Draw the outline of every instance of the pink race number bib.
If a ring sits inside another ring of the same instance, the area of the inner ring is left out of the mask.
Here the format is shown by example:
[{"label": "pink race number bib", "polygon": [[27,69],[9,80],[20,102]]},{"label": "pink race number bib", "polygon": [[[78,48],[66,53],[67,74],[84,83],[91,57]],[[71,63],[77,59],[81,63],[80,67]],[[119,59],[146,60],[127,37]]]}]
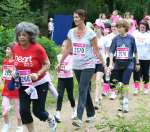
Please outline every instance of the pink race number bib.
[{"label": "pink race number bib", "polygon": [[85,48],[86,48],[85,44],[81,43],[73,43],[73,55],[84,56],[85,56]]},{"label": "pink race number bib", "polygon": [[116,54],[117,56],[116,55],[117,59],[128,59],[128,55],[129,49],[126,47],[118,47],[117,50]]},{"label": "pink race number bib", "polygon": [[20,72],[22,86],[30,86],[32,83],[31,76],[30,78],[31,71],[27,69],[28,70],[19,70],[19,74]]}]

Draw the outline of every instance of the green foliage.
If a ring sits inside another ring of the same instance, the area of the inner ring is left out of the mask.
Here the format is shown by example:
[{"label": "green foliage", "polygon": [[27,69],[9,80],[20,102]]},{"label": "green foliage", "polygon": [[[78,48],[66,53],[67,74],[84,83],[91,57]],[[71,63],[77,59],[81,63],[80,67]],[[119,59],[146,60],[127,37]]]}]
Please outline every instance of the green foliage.
[{"label": "green foliage", "polygon": [[147,115],[145,111],[142,111],[142,113],[138,113],[138,115],[129,120],[130,119],[124,118],[126,117],[113,119],[112,120],[110,119],[104,120],[100,122],[100,123],[95,126],[98,130],[106,130],[107,128],[107,131],[122,132],[149,132],[150,128],[150,124],[149,126],[150,121],[150,117],[148,116]]},{"label": "green foliage", "polygon": [[111,15],[112,11],[116,9],[119,10],[119,15],[122,15],[127,11],[131,12],[135,17],[136,19],[140,20],[144,15],[145,14],[149,14],[150,12],[150,0],[81,0],[74,0],[76,1],[70,0],[49,0],[50,5],[52,5],[50,9],[49,7],[49,15],[52,16],[55,14],[67,14],[71,15],[75,9],[79,8],[83,8],[83,9],[87,10],[88,14],[88,17],[89,21],[94,22],[96,18],[97,18],[99,13],[105,13],[109,16]]},{"label": "green foliage", "polygon": [[37,40],[39,44],[40,43],[45,49],[47,53],[51,63],[51,68],[54,69],[56,65],[57,61],[57,54],[59,53],[59,49],[55,42],[47,38],[42,36],[43,37],[39,37]]},{"label": "green foliage", "polygon": [[15,33],[13,28],[7,28],[3,26],[0,26],[0,65],[2,62],[3,58],[5,55],[5,49],[7,45],[11,42],[13,42],[15,38],[13,37],[15,37]]},{"label": "green foliage", "polygon": [[35,22],[36,20],[37,15],[38,17],[38,12],[34,12],[34,13],[30,11],[29,5],[27,1],[25,0],[2,0],[4,1],[0,2],[0,21],[2,25],[6,26],[13,27],[18,23],[22,21],[26,21]]}]

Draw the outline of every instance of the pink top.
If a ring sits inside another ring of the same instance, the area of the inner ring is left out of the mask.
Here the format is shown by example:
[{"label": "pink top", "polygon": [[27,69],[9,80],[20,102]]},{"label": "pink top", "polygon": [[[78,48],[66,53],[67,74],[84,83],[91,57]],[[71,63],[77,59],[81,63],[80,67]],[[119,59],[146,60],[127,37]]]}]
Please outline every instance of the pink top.
[{"label": "pink top", "polygon": [[112,23],[116,23],[119,19],[119,18],[118,14],[116,17],[116,15],[112,15],[111,17]]},{"label": "pink top", "polygon": [[[68,78],[73,77],[72,63],[72,55],[68,55],[62,63],[61,62],[60,71],[58,73],[58,78]],[[62,55],[60,54],[57,56],[58,60],[59,62]]]}]

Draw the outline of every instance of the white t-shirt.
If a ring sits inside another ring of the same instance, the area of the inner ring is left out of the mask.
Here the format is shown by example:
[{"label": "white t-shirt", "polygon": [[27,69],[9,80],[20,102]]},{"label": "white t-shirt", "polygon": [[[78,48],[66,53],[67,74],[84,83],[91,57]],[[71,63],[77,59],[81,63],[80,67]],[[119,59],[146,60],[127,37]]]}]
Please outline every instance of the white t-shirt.
[{"label": "white t-shirt", "polygon": [[95,36],[96,38],[96,36],[95,32],[91,29],[87,28],[87,30],[85,34],[82,38],[78,38],[75,34],[75,28],[71,29],[70,29],[67,36],[71,40],[73,49],[73,69],[79,69],[79,70],[91,68],[95,68],[95,64],[94,61],[95,63],[94,55],[91,43],[91,41]]},{"label": "white t-shirt", "polygon": [[150,33],[146,32],[144,33],[138,32],[140,31],[136,31],[132,34],[135,38],[135,40],[137,48],[138,59],[143,60],[150,60]]},{"label": "white t-shirt", "polygon": [[112,33],[109,34],[105,36],[104,41],[104,43],[105,47],[109,48],[111,44],[114,37],[118,35],[116,34],[112,32]]},{"label": "white t-shirt", "polygon": [[54,23],[53,22],[49,22],[48,25],[48,29],[49,31],[53,31],[54,29]]},{"label": "white t-shirt", "polygon": [[[102,36],[101,38],[97,38],[97,41],[100,53],[102,56],[104,61],[105,59],[106,61],[106,48],[104,44],[104,37]],[[99,64],[99,59],[96,59],[96,64]]]}]

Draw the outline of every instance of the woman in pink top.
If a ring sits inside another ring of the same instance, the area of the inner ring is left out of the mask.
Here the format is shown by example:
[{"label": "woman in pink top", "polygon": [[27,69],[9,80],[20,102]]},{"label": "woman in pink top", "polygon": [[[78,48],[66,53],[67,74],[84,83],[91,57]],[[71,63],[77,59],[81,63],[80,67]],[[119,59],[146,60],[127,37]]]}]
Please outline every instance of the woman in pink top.
[{"label": "woman in pink top", "polygon": [[112,13],[112,15],[110,19],[112,20],[112,23],[116,23],[119,19],[118,11],[116,10],[115,9]]}]

